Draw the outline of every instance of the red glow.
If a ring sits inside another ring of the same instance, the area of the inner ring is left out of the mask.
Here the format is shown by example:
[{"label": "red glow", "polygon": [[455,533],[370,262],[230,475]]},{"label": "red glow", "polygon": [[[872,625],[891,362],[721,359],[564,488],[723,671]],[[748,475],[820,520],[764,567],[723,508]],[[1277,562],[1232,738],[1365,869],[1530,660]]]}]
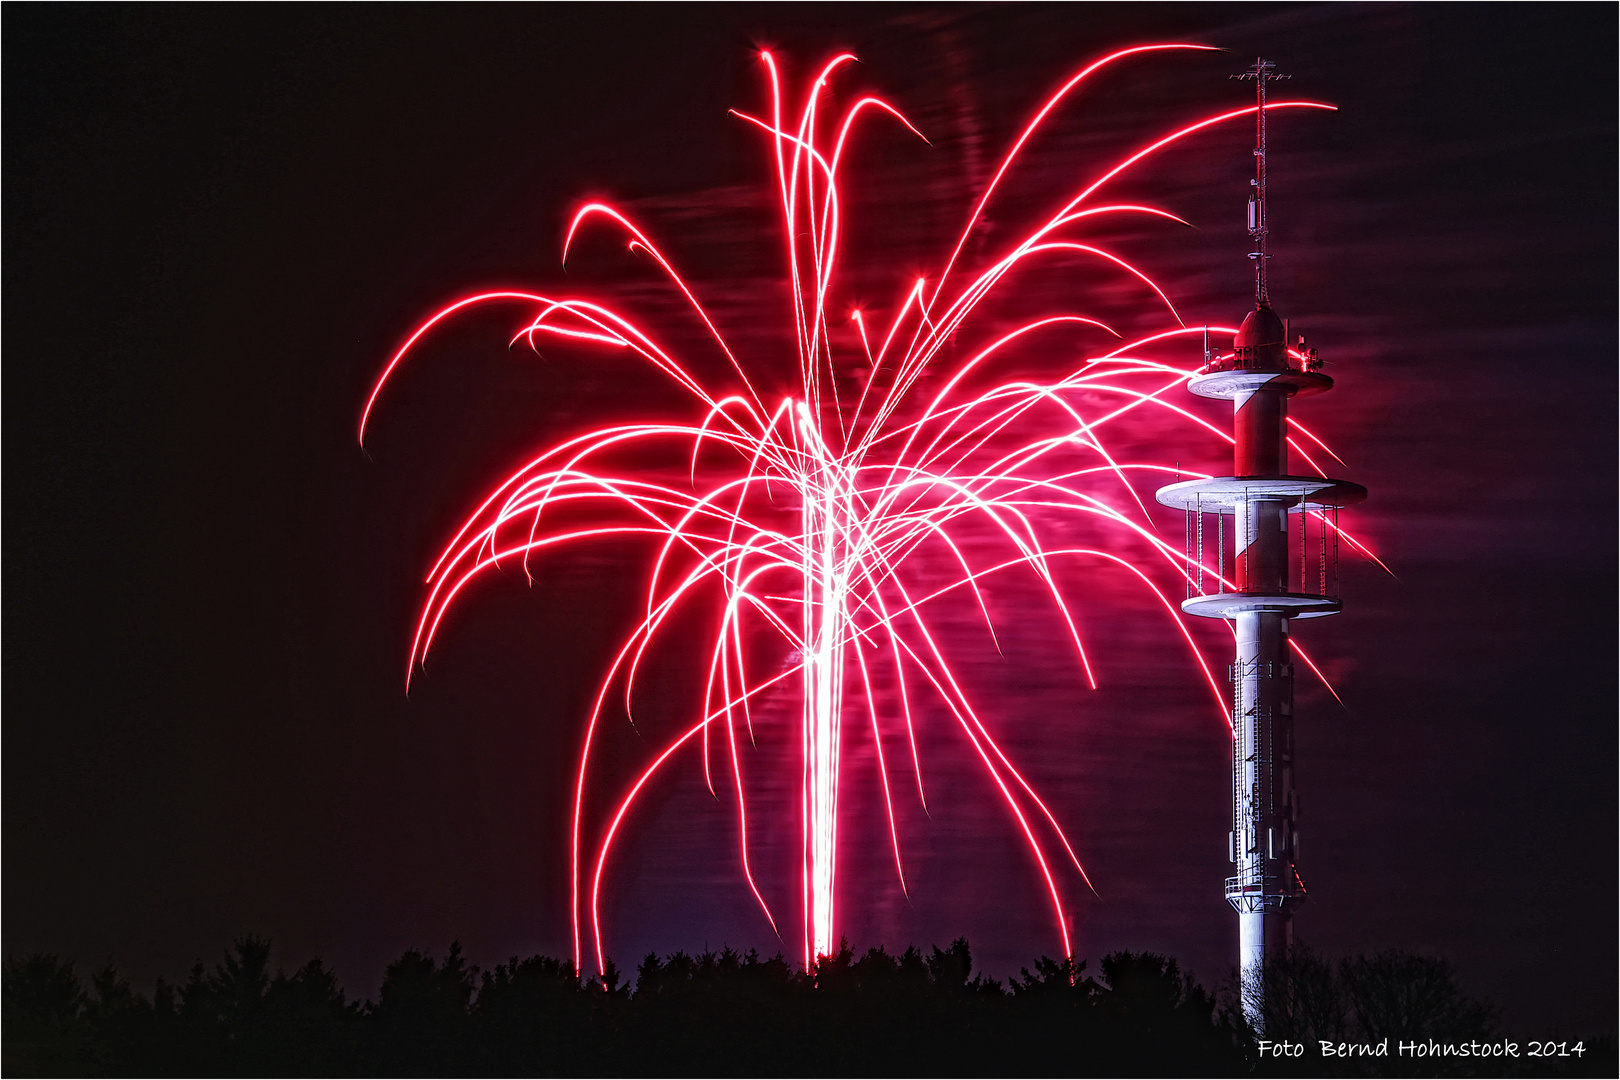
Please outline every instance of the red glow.
[{"label": "red glow", "polygon": [[[690,393],[703,418],[604,427],[553,446],[491,490],[446,546],[431,570],[407,665],[424,663],[451,604],[485,571],[572,543],[635,535],[655,541],[643,612],[598,684],[578,757],[570,841],[574,954],[606,959],[599,897],[613,842],[649,780],[686,746],[698,752],[710,790],[734,795],[741,873],[773,931],[782,931],[750,862],[749,799],[738,727],[754,741],[753,709],[790,678],[799,683],[803,945],[807,965],[837,948],[839,761],[844,739],[872,736],[896,873],[905,888],[905,867],[884,740],[904,734],[919,802],[927,803],[916,733],[924,700],[948,711],[1022,837],[1049,900],[1065,957],[1074,952],[1064,890],[1091,883],[1059,820],[1004,751],[950,662],[938,628],[942,600],[971,598],[995,642],[996,631],[980,582],[1001,573],[1034,575],[1092,688],[1098,682],[1074,608],[1086,579],[1067,571],[1074,564],[1124,569],[1176,626],[1228,729],[1226,696],[1176,607],[1156,581],[1188,578],[1182,549],[1159,537],[1142,494],[1173,470],[1164,462],[1122,461],[1104,444],[1104,436],[1143,409],[1231,442],[1228,433],[1163,398],[1188,378],[1186,335],[1227,328],[1187,327],[1165,290],[1145,270],[1112,251],[1065,237],[1091,219],[1129,212],[1187,224],[1165,210],[1129,204],[1081,207],[1106,181],[1195,132],[1251,114],[1252,108],[1224,112],[1160,137],[1105,171],[958,292],[947,287],[969,233],[1024,146],[1071,91],[1104,66],[1129,56],[1208,47],[1175,44],[1123,49],[1081,70],[1043,105],[1004,158],[936,278],[907,278],[875,352],[861,311],[850,314],[860,351],[833,342],[828,314],[838,287],[839,170],[858,115],[887,115],[922,137],[896,107],[866,96],[844,110],[828,156],[817,120],[836,70],[854,57],[836,56],[812,81],[795,121],[786,121],[776,60],[765,52],[771,119],[736,114],[766,136],[775,161],[799,372],[797,395],[768,404],[694,290],[645,231],[615,206],[592,202],[576,212],[565,238],[564,259],[587,224],[608,223],[666,274],[729,362],[738,386],[712,387],[629,317],[590,300],[499,290],[457,299],[420,324],[385,366],[361,413],[361,439],[383,388],[422,336],[452,315],[487,302],[521,302],[531,313],[512,338],[631,350]],[[1166,311],[1172,326],[1082,362],[1061,380],[964,389],[1009,346],[1035,332],[1088,342],[1121,335],[1092,315],[1059,312],[1017,326],[955,369],[930,400],[912,394],[918,380],[987,296],[1044,252],[1094,258]],[[587,855],[586,795],[599,726],[611,698],[629,710],[639,670],[675,615],[701,600],[718,600],[697,719],[659,750],[622,795]],[[613,456],[624,448],[675,447],[689,467],[689,489],[618,473]],[[756,630],[772,631],[791,655],[786,667],[762,666],[744,642]],[[1121,551],[1072,546],[1056,538],[1059,520],[1121,541]],[[920,582],[909,558],[933,551],[955,567],[944,584]],[[834,375],[858,363],[868,368],[859,398],[846,409]],[[596,524],[564,528],[552,523],[568,507],[592,510]],[[853,678],[867,715],[846,725],[845,686]],[[987,540],[1001,545],[994,560],[980,555]],[[1285,101],[1270,108],[1330,106]],[[716,760],[731,782],[714,783]]]}]

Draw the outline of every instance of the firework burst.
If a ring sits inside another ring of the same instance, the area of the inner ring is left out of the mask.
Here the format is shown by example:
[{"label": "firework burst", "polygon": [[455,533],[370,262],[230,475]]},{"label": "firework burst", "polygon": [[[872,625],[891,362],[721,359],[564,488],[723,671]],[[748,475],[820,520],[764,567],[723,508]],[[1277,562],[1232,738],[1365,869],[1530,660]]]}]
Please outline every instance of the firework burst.
[{"label": "firework burst", "polygon": [[[1231,439],[1165,398],[1191,374],[1192,336],[1232,329],[1189,325],[1149,273],[1087,238],[1087,226],[1123,216],[1186,224],[1161,208],[1105,201],[1109,181],[1204,129],[1252,115],[1253,107],[1226,111],[1161,135],[1059,198],[1040,226],[972,273],[959,267],[966,242],[1032,135],[1106,66],[1207,46],[1166,43],[1118,51],[1078,71],[1044,103],[1009,149],[936,274],[897,283],[898,305],[877,326],[849,306],[840,278],[840,176],[852,132],[867,121],[890,124],[899,138],[922,138],[896,106],[867,95],[835,109],[834,83],[853,56],[838,55],[814,76],[796,107],[787,102],[775,58],[761,55],[770,97],[765,115],[733,114],[757,130],[772,162],[791,298],[788,312],[798,363],[796,392],[772,401],[761,387],[762,359],[741,357],[670,258],[629,215],[603,202],[581,207],[569,227],[563,256],[586,227],[613,228],[667,276],[726,363],[724,379],[704,378],[634,317],[589,299],[521,290],[488,291],[456,300],[419,325],[385,367],[361,414],[361,441],[380,394],[417,343],[456,314],[497,303],[524,310],[512,343],[552,343],[633,353],[680,386],[694,403],[689,416],[592,430],[542,452],[485,496],[432,565],[406,677],[425,659],[448,611],[479,576],[502,566],[536,574],[538,557],[567,545],[639,536],[651,550],[643,610],[599,681],[579,752],[571,829],[571,893],[575,963],[606,964],[599,894],[614,841],[646,783],[686,749],[699,758],[711,791],[733,803],[742,877],[777,934],[800,932],[806,966],[838,948],[840,757],[850,739],[871,739],[896,874],[906,884],[895,801],[927,797],[916,732],[926,713],[952,723],[1028,847],[1066,956],[1073,952],[1064,894],[1090,880],[1057,818],[1004,750],[941,640],[944,603],[969,603],[995,635],[984,591],[1009,573],[1027,575],[1045,594],[1084,681],[1097,682],[1073,606],[1088,567],[1106,565],[1127,573],[1180,632],[1223,717],[1226,697],[1162,586],[1197,572],[1153,527],[1144,498],[1175,469],[1165,462],[1121,460],[1109,451],[1111,433],[1153,412]],[[593,756],[602,723],[630,700],[650,648],[690,610],[716,613],[707,630],[701,697],[680,733],[662,744],[600,823],[586,820]],[[1128,342],[1093,313],[1058,311],[1016,326],[958,363],[941,354],[988,299],[1050,257],[1093,261],[1163,313],[1162,330]],[[764,701],[796,698],[801,910],[792,925],[770,904],[752,863],[748,759]],[[1055,381],[994,381],[995,363],[1017,347],[1057,340],[1086,351],[1076,368]],[[686,462],[684,484],[622,464],[648,448]],[[773,634],[790,661],[765,664],[749,642]],[[1328,108],[1312,102],[1284,101],[1267,108]],[[1075,534],[1100,538],[1094,546],[1074,546]]]}]

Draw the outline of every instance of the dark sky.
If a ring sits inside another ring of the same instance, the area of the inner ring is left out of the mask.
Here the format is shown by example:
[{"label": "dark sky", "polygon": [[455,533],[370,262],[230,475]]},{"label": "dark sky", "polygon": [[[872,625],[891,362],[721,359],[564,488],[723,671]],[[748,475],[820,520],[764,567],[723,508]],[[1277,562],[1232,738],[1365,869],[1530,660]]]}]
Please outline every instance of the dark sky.
[{"label": "dark sky", "polygon": [[[507,352],[511,318],[475,318],[437,340],[384,404],[368,459],[351,436],[369,381],[406,331],[434,305],[479,285],[569,285],[659,315],[669,294],[603,244],[564,275],[556,263],[561,224],[585,195],[624,199],[658,232],[756,357],[782,346],[779,268],[758,214],[762,144],[724,110],[762,102],[754,47],[768,43],[801,69],[844,46],[864,59],[850,84],[889,95],[934,143],[871,138],[852,215],[873,258],[858,280],[877,297],[943,257],[988,167],[1042,96],[1081,63],[1119,45],[1182,37],[1233,51],[1135,67],[1063,117],[994,221],[987,251],[1101,160],[1185,117],[1243,100],[1227,77],[1262,52],[1294,75],[1287,92],[1337,103],[1340,113],[1278,123],[1274,295],[1331,361],[1339,389],[1300,406],[1373,496],[1344,523],[1370,539],[1397,577],[1346,558],[1344,615],[1300,629],[1346,701],[1301,687],[1299,733],[1308,902],[1297,934],[1329,954],[1402,947],[1443,954],[1521,1030],[1611,1031],[1616,1007],[1615,400],[1615,10],[1611,5],[1171,5],[395,8],[39,7],[8,9],[5,28],[5,951],[115,960],[136,979],[178,975],[247,930],[270,935],[288,965],[319,954],[366,995],[392,955],[460,939],[476,961],[567,950],[565,805],[586,695],[634,607],[635,551],[610,549],[561,562],[532,590],[508,578],[472,598],[408,699],[401,684],[421,570],[476,495],[527,453],[597,422],[683,407],[658,380],[586,355]],[[1103,691],[1087,693],[1010,595],[1008,657],[970,662],[970,674],[1011,712],[1009,742],[1073,832],[1098,888],[1075,909],[1082,955],[1128,946],[1172,953],[1212,984],[1233,964],[1236,922],[1222,899],[1228,778],[1224,745],[1190,669],[1145,615],[1101,589]],[[943,739],[930,766],[940,809],[908,830],[914,895],[899,897],[876,839],[848,841],[846,929],[856,945],[944,942],[964,932],[995,976],[1056,948],[1029,871],[986,787]],[[638,816],[610,886],[610,941],[623,967],[649,949],[777,945],[739,882],[726,817],[689,761]],[[1249,302],[1241,223],[1248,136],[1236,129],[1143,176],[1138,192],[1192,220],[1195,232],[1119,234],[1200,321],[1233,322]],[[690,681],[673,662],[651,692],[653,717],[679,717]],[[765,840],[776,890],[791,893],[790,843]],[[1032,303],[1069,286],[1031,283]]]}]

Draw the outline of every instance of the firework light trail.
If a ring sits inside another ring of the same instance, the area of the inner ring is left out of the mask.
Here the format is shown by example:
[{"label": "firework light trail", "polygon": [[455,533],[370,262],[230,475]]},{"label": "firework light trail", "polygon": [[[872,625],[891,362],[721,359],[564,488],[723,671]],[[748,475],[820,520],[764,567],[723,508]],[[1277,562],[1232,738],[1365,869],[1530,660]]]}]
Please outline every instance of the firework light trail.
[{"label": "firework light trail", "polygon": [[[763,702],[784,693],[798,695],[801,948],[807,967],[838,949],[840,760],[847,743],[861,738],[874,750],[896,875],[906,886],[895,801],[927,798],[916,729],[926,713],[953,724],[1027,847],[1066,956],[1074,954],[1064,892],[1090,882],[1058,819],[1003,749],[942,645],[941,600],[966,601],[995,636],[983,589],[1006,574],[1026,574],[1045,595],[1087,685],[1098,685],[1074,606],[1088,566],[1126,573],[1177,627],[1223,718],[1226,695],[1158,579],[1176,582],[1201,569],[1157,535],[1142,498],[1174,470],[1164,462],[1119,460],[1107,449],[1109,432],[1152,411],[1230,443],[1230,437],[1164,398],[1192,373],[1185,363],[1194,336],[1233,328],[1189,326],[1148,272],[1082,237],[1086,225],[1126,215],[1186,224],[1162,209],[1100,199],[1108,181],[1207,128],[1253,115],[1253,107],[1221,112],[1157,137],[1062,197],[1041,225],[972,275],[958,267],[967,240],[1034,132],[1107,66],[1206,45],[1161,44],[1118,51],[1077,72],[1043,104],[1006,154],[937,275],[897,283],[898,307],[883,321],[840,307],[840,169],[857,123],[886,122],[901,139],[923,136],[892,103],[860,96],[829,123],[835,78],[854,57],[838,55],[816,74],[795,110],[786,100],[776,59],[761,54],[769,91],[766,115],[733,114],[757,130],[775,165],[774,197],[785,247],[798,392],[773,401],[664,251],[625,212],[600,202],[581,207],[569,227],[563,256],[587,226],[616,230],[667,277],[728,365],[725,384],[705,380],[630,316],[588,299],[509,289],[462,297],[422,323],[384,367],[361,414],[361,442],[384,386],[423,337],[462,311],[498,303],[526,309],[512,342],[567,344],[636,354],[691,395],[692,417],[595,429],[544,451],[492,490],[451,539],[430,571],[406,677],[427,657],[448,610],[476,578],[499,566],[536,574],[539,557],[570,544],[639,536],[653,551],[640,621],[624,638],[595,691],[574,781],[570,855],[575,964],[606,962],[599,895],[615,838],[646,783],[685,749],[699,755],[709,790],[733,803],[741,876],[776,933],[792,933],[754,873],[747,761]],[[587,792],[602,722],[630,701],[648,651],[706,599],[713,604],[700,699],[680,735],[662,745],[590,838]],[[1163,312],[1163,330],[1129,342],[1094,315],[1057,311],[1015,327],[958,364],[926,395],[920,382],[975,311],[1029,265],[1058,258],[1091,260]],[[1013,346],[1064,340],[1088,359],[1057,381],[982,383]],[[676,449],[687,466],[684,485],[624,465],[646,447]],[[1054,538],[1053,520],[1079,521],[1097,547]],[[764,632],[782,643],[765,664],[755,642]],[[1314,102],[1284,101],[1267,108],[1331,108]]]}]

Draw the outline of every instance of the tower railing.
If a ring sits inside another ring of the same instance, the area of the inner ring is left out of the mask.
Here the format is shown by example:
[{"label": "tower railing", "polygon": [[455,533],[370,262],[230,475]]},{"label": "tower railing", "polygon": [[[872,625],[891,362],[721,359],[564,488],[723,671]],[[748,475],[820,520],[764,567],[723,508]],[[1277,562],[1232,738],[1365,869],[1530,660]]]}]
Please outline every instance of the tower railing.
[{"label": "tower railing", "polygon": [[1297,872],[1285,872],[1282,862],[1268,862],[1264,871],[1253,865],[1238,874],[1225,879],[1225,896],[1237,911],[1244,914],[1262,911],[1280,911],[1301,900],[1306,891]]},{"label": "tower railing", "polygon": [[[1262,359],[1252,350],[1235,350],[1224,352],[1205,346],[1203,371],[1262,370],[1270,364]],[[1314,373],[1321,371],[1325,363],[1314,347],[1307,347],[1302,336],[1297,343],[1286,348],[1286,357],[1283,363],[1284,370],[1297,372]]]},{"label": "tower railing", "polygon": [[[1206,506],[1200,499],[1184,510],[1184,574],[1186,599],[1239,592],[1232,578],[1236,571],[1236,554],[1240,549],[1237,528],[1239,516],[1227,502]],[[1288,574],[1283,578],[1292,593],[1337,601],[1339,595],[1339,571],[1340,551],[1338,521],[1339,507],[1299,504],[1288,508],[1290,545]]]}]

